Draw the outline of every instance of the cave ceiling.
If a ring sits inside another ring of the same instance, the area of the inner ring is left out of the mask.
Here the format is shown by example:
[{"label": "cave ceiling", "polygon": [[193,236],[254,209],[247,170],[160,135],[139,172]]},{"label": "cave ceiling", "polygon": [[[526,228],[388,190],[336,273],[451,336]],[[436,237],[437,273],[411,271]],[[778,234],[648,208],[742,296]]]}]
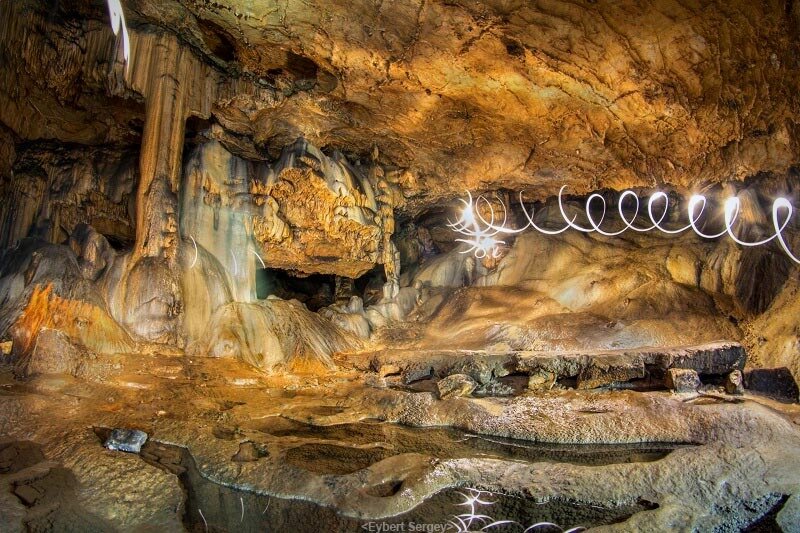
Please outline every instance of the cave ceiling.
[{"label": "cave ceiling", "polygon": [[[403,187],[411,208],[454,196],[468,189],[526,189],[538,199],[554,194],[563,183],[578,194],[599,188],[671,185],[691,189],[766,172],[782,173],[798,162],[800,48],[797,38],[800,9],[791,2],[738,0],[730,2],[638,1],[367,1],[140,0],[122,2],[133,29],[171,31],[227,77],[240,77],[271,92],[271,98],[236,93],[214,103],[210,120],[219,124],[214,133],[231,150],[250,159],[274,159],[283,147],[301,136],[327,151],[340,150],[353,159],[368,158],[377,147],[381,163],[409,170]],[[17,116],[61,108],[64,124],[34,127],[5,113],[0,119],[22,140],[48,138],[87,143],[124,142],[134,138],[143,113],[141,101],[105,94],[99,81],[84,78],[74,95],[57,80],[38,80],[15,112]],[[104,3],[66,0],[51,9],[69,11],[76,21],[66,23],[93,28],[108,24]],[[41,2],[23,2],[47,10]]]}]

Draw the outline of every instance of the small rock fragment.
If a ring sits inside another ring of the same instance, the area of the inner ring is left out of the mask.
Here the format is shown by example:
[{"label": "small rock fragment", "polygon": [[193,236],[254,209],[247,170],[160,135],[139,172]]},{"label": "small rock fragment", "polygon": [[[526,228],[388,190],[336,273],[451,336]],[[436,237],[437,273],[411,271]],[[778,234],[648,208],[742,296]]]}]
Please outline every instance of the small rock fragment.
[{"label": "small rock fragment", "polygon": [[446,399],[451,397],[464,396],[470,395],[477,387],[477,383],[470,377],[464,374],[453,374],[437,382],[437,387],[440,399]]},{"label": "small rock fragment", "polygon": [[29,507],[34,506],[39,499],[42,495],[41,492],[34,487],[30,485],[21,485],[14,488],[14,493],[25,505]]},{"label": "small rock fragment", "polygon": [[186,470],[183,466],[170,463],[164,463],[160,463],[162,467],[174,475],[179,476],[186,472]]},{"label": "small rock fragment", "polygon": [[528,389],[534,391],[543,391],[552,389],[556,379],[556,373],[545,371],[537,371],[529,376],[528,383]]},{"label": "small rock fragment", "polygon": [[257,461],[262,455],[254,443],[250,441],[247,441],[240,444],[238,452],[232,457],[232,460],[238,462],[248,462]]},{"label": "small rock fragment", "polygon": [[744,393],[743,376],[742,372],[739,370],[735,370],[727,375],[725,383],[725,389],[728,394],[734,394],[739,395]]},{"label": "small rock fragment", "polygon": [[117,428],[112,430],[111,434],[104,444],[107,449],[136,453],[139,453],[143,444],[147,441],[148,435],[143,431],[132,429],[125,429]]},{"label": "small rock fragment", "polygon": [[676,368],[669,368],[666,373],[666,386],[678,393],[695,392],[701,386],[701,382],[697,373],[696,370]]}]

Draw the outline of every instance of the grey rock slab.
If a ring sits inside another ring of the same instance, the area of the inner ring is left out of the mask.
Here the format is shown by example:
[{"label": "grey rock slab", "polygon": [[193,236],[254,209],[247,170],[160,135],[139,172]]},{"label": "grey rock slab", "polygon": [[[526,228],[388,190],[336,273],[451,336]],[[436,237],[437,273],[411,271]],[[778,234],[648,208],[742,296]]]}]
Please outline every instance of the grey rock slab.
[{"label": "grey rock slab", "polygon": [[148,435],[143,431],[132,429],[125,429],[117,428],[112,430],[111,434],[104,444],[105,447],[111,450],[115,450],[134,453],[139,453],[143,444],[147,441]]}]

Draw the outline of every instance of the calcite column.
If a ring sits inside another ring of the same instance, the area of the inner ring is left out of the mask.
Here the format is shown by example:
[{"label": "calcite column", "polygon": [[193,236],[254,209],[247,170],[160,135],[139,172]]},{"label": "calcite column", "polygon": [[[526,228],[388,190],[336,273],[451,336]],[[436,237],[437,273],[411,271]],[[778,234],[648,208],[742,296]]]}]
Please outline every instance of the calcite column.
[{"label": "calcite column", "polygon": [[181,160],[187,114],[187,89],[182,82],[187,81],[190,62],[183,57],[185,52],[173,36],[163,36],[158,39],[150,52],[147,67],[149,73],[145,82],[146,113],[140,159],[141,176],[137,194],[135,257],[163,257],[171,261],[175,260],[178,245],[177,196],[181,175]]},{"label": "calcite column", "polygon": [[384,292],[389,292],[393,298],[399,290],[400,263],[399,254],[392,240],[395,229],[394,210],[394,201],[390,185],[386,179],[384,170],[378,162],[379,151],[374,147],[372,157],[372,164],[370,170],[370,180],[377,185],[378,193],[376,198],[378,206],[378,215],[382,232],[382,242],[380,248],[380,261],[384,266],[385,275],[387,280],[387,288]]},{"label": "calcite column", "polygon": [[179,263],[180,241],[178,226],[178,196],[182,170],[182,154],[186,120],[193,109],[197,109],[198,94],[206,87],[201,82],[203,72],[193,54],[180,44],[175,36],[167,34],[134,33],[132,43],[131,62],[125,71],[124,80],[126,86],[144,95],[146,110],[140,160],[140,180],[137,191],[135,244],[119,278],[110,291],[109,306],[114,317],[136,335],[150,341],[182,345],[185,339],[185,312],[182,268]]}]

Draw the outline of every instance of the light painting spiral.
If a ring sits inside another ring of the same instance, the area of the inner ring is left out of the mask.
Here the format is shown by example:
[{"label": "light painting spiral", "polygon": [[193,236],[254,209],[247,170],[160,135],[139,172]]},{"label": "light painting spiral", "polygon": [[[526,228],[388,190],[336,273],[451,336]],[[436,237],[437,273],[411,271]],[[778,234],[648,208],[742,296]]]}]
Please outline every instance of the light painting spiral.
[{"label": "light painting spiral", "polygon": [[[493,202],[481,195],[475,198],[467,191],[467,199],[459,199],[463,206],[460,218],[454,222],[450,221],[447,226],[462,236],[455,241],[465,243],[470,247],[459,253],[472,253],[479,259],[486,257],[498,258],[505,242],[497,237],[518,234],[530,228],[544,234],[555,235],[571,229],[586,233],[596,232],[606,236],[617,236],[629,230],[637,232],[659,231],[666,234],[678,234],[691,230],[704,239],[714,239],[727,235],[739,245],[747,247],[761,246],[776,240],[789,258],[800,265],[800,260],[791,250],[783,234],[791,220],[794,209],[790,201],[785,198],[777,198],[772,205],[772,221],[774,232],[771,236],[757,241],[744,241],[735,234],[734,229],[741,207],[740,199],[734,195],[724,202],[724,229],[717,233],[707,234],[697,225],[707,204],[706,198],[700,194],[691,196],[687,206],[688,224],[677,229],[664,228],[663,222],[669,210],[669,199],[666,193],[659,191],[651,195],[647,202],[647,217],[650,223],[643,227],[636,225],[641,205],[638,195],[629,189],[621,193],[617,208],[624,227],[616,231],[608,231],[601,228],[607,212],[606,202],[602,195],[593,192],[586,200],[585,209],[588,226],[583,226],[576,223],[577,214],[569,218],[564,207],[563,196],[566,186],[562,186],[558,195],[558,208],[565,225],[556,230],[539,227],[534,221],[534,210],[528,211],[523,202],[523,193],[519,192],[519,203],[527,223],[521,228],[507,228],[507,207],[500,198],[495,198],[503,210],[502,221],[498,220]],[[634,203],[633,215],[629,218],[623,209],[623,203],[629,199]],[[600,215],[592,214],[592,207],[600,202]],[[488,219],[480,212],[483,206],[488,214]]]}]

